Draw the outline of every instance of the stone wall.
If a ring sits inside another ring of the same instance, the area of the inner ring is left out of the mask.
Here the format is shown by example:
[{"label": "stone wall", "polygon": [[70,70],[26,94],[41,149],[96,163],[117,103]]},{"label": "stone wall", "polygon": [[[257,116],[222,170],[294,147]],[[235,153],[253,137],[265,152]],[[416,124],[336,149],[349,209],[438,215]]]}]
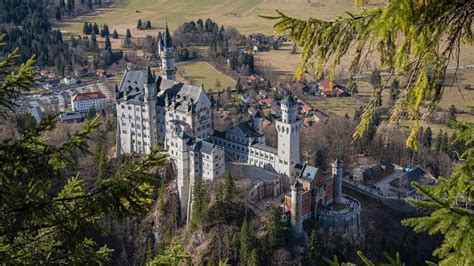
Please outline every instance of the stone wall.
[{"label": "stone wall", "polygon": [[285,187],[283,182],[282,177],[279,178],[275,180],[262,181],[255,184],[254,185],[249,192],[250,201],[255,203],[260,201],[264,199],[265,198],[272,198],[277,197],[282,194],[285,190]]}]

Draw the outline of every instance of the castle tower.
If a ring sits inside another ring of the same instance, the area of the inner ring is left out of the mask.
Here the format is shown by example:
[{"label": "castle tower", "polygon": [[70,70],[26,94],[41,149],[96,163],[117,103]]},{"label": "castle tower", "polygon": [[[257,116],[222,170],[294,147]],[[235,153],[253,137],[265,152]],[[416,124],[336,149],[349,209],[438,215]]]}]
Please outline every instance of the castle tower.
[{"label": "castle tower", "polygon": [[303,188],[301,183],[297,180],[292,184],[291,189],[291,226],[294,234],[297,236],[301,234],[303,229],[302,220],[302,198]]},{"label": "castle tower", "polygon": [[190,166],[189,147],[187,143],[191,138],[183,131],[178,132],[178,130],[173,133],[173,138],[175,142],[175,145],[173,149],[173,154],[171,157],[174,161],[176,165],[177,172],[176,185],[178,193],[180,199],[181,215],[181,222],[187,223],[191,211],[190,206],[192,198],[192,183],[190,171]]},{"label": "castle tower", "polygon": [[342,188],[343,168],[343,162],[338,157],[332,164],[332,175],[334,179],[334,188],[333,199],[335,203],[342,203]]},{"label": "castle tower", "polygon": [[255,131],[262,135],[263,135],[263,121],[264,119],[259,110],[258,112],[258,109],[253,117],[253,126]]},{"label": "castle tower", "polygon": [[276,126],[278,133],[278,161],[276,170],[280,173],[285,174],[289,177],[291,177],[294,171],[294,166],[300,162],[300,137],[301,121],[297,117],[297,103],[291,95],[288,93],[281,102],[281,110],[282,112],[281,119],[276,122]]},{"label": "castle tower", "polygon": [[156,77],[151,71],[150,67],[148,67],[146,77],[146,82],[144,85],[144,102],[147,106],[148,110],[146,117],[148,122],[142,121],[144,126],[150,129],[149,130],[147,140],[146,140],[149,144],[146,152],[149,153],[153,147],[157,144],[157,134],[158,136],[157,121],[153,120],[153,116],[156,120],[157,106],[157,88]]},{"label": "castle tower", "polygon": [[168,25],[166,21],[166,28],[159,43],[159,54],[161,58],[162,64],[161,69],[161,73],[162,77],[171,80],[176,80],[176,75],[177,69],[175,63],[175,50],[173,46],[171,35],[169,31]]}]

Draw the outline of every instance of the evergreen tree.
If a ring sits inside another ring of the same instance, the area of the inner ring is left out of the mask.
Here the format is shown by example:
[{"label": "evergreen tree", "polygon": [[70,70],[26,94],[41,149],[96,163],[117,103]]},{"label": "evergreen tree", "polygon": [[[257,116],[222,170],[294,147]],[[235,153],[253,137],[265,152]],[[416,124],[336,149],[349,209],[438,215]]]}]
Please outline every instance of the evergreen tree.
[{"label": "evergreen tree", "polygon": [[285,236],[285,232],[282,221],[282,214],[279,208],[274,206],[272,206],[269,213],[267,227],[267,234],[269,247],[274,250],[280,247],[285,245],[286,241]]},{"label": "evergreen tree", "polygon": [[441,151],[442,142],[443,136],[443,132],[444,131],[440,130],[437,136],[437,138],[435,146],[435,150],[439,152],[440,151]]},{"label": "evergreen tree", "polygon": [[310,236],[307,249],[305,255],[307,261],[310,261],[314,263],[318,258],[319,256],[319,252],[317,246],[317,235],[316,230],[313,229]]},{"label": "evergreen tree", "polygon": [[[100,127],[98,118],[86,122],[83,128],[71,134],[69,138],[59,145],[54,145],[45,137],[46,133],[55,127],[54,117],[47,117],[33,129],[20,135],[17,139],[0,140],[0,178],[2,182],[2,189],[9,193],[3,193],[0,202],[0,258],[9,264],[18,265],[45,264],[75,264],[86,265],[105,264],[110,258],[112,250],[105,245],[99,246],[91,236],[91,230],[104,231],[102,224],[106,217],[117,217],[130,218],[145,214],[151,206],[153,188],[156,178],[152,169],[161,167],[165,159],[157,150],[132,163],[125,159],[116,162],[117,172],[111,176],[106,176],[100,181],[93,177],[87,180],[80,179],[80,173],[74,174],[78,157],[90,153],[88,143],[92,133]],[[1,56],[0,69],[0,115],[7,116],[6,110],[16,108],[17,90],[28,90],[34,80],[34,60],[30,59],[19,67],[14,64],[20,53],[17,49],[14,53]]]},{"label": "evergreen tree", "polygon": [[59,0],[59,6],[61,9],[65,7],[65,0]]},{"label": "evergreen tree", "polygon": [[457,111],[455,106],[453,105],[451,105],[448,110],[447,122],[448,124],[448,126],[451,121],[456,121],[456,113]]},{"label": "evergreen tree", "polygon": [[390,89],[390,98],[394,101],[398,98],[399,92],[399,83],[398,79],[394,79],[391,84]]},{"label": "evergreen tree", "polygon": [[14,120],[15,124],[17,128],[20,133],[24,134],[28,132],[33,130],[36,126],[36,121],[32,115],[28,113],[25,114],[17,115]]},{"label": "evergreen tree", "polygon": [[105,49],[107,50],[111,50],[112,46],[111,47],[111,42],[108,36],[105,38]]},{"label": "evergreen tree", "polygon": [[56,20],[61,20],[61,11],[59,7],[56,7],[55,12],[55,16]]},{"label": "evergreen tree", "polygon": [[247,265],[250,260],[252,251],[256,249],[257,247],[257,242],[255,229],[253,224],[252,223],[248,223],[246,219],[245,218],[242,224],[240,234],[240,241],[239,260],[241,265]]},{"label": "evergreen tree", "polygon": [[257,250],[255,249],[253,249],[250,254],[250,256],[247,263],[248,266],[259,266],[260,264],[259,255],[258,257]]},{"label": "evergreen tree", "polygon": [[440,147],[440,151],[446,153],[448,152],[449,148],[449,139],[446,131],[443,135]]},{"label": "evergreen tree", "polygon": [[194,231],[201,228],[207,215],[207,209],[208,203],[207,194],[203,185],[202,177],[196,177],[193,188],[193,198],[191,224],[191,230]]},{"label": "evergreen tree", "polygon": [[381,92],[379,92],[378,94],[377,92],[375,106],[377,107],[381,107],[382,105],[382,99]]},{"label": "evergreen tree", "polygon": [[151,29],[152,28],[151,21],[149,20],[147,20],[145,27],[147,29]]},{"label": "evergreen tree", "polygon": [[98,25],[95,23],[93,25],[93,31],[95,35],[99,35],[100,33]]},{"label": "evergreen tree", "polygon": [[432,144],[432,132],[430,127],[427,127],[425,131],[423,133],[422,141],[422,145],[428,148],[431,148]]},{"label": "evergreen tree", "polygon": [[255,73],[254,58],[253,54],[250,54],[249,59],[248,57],[247,68],[247,72],[248,74],[252,74]]},{"label": "evergreen tree", "polygon": [[186,265],[191,265],[191,258],[189,254],[185,250],[181,243],[173,242],[171,244],[167,245],[167,246],[164,251],[160,254],[154,259],[148,262],[147,265],[170,265],[174,266],[181,265],[180,263],[184,261]]},{"label": "evergreen tree", "polygon": [[119,34],[118,33],[116,30],[114,30],[112,36],[113,39],[118,39],[119,38]]},{"label": "evergreen tree", "polygon": [[126,38],[129,39],[132,37],[130,29],[127,28],[126,33]]},{"label": "evergreen tree", "polygon": [[240,76],[239,76],[237,80],[236,87],[235,85],[236,91],[239,95],[240,94],[243,92],[243,85],[242,87]]},{"label": "evergreen tree", "polygon": [[83,29],[83,33],[84,35],[88,35],[92,32],[90,32],[90,27],[88,22],[84,22]]},{"label": "evergreen tree", "polygon": [[464,141],[468,146],[465,152],[462,153],[460,162],[456,164],[450,178],[438,177],[438,182],[437,186],[422,185],[415,183],[412,185],[418,190],[416,191],[424,196],[419,199],[410,199],[408,202],[416,207],[432,210],[427,216],[405,219],[402,224],[412,226],[416,232],[425,231],[432,235],[437,234],[444,234],[443,243],[432,253],[440,259],[440,265],[472,265],[474,262],[472,243],[474,239],[474,217],[472,209],[470,205],[474,199],[474,182],[472,182],[474,175],[474,162],[473,158],[474,150],[474,126],[471,124],[455,122],[454,127],[457,131],[457,136],[455,142],[460,141]]},{"label": "evergreen tree", "polygon": [[103,27],[103,33],[104,37],[107,36],[111,35],[110,34],[109,28],[107,24],[104,24]]},{"label": "evergreen tree", "polygon": [[91,49],[94,51],[96,51],[98,47],[97,42],[96,34],[93,32],[91,36],[91,43],[92,41]]},{"label": "evergreen tree", "polygon": [[137,29],[142,29],[143,25],[142,21],[140,18],[137,23]]},{"label": "evergreen tree", "polygon": [[92,0],[88,0],[88,9],[91,10],[92,10],[93,7]]},{"label": "evergreen tree", "polygon": [[227,171],[224,178],[224,183],[223,200],[228,203],[231,203],[233,200],[235,192],[235,184],[232,175]]}]

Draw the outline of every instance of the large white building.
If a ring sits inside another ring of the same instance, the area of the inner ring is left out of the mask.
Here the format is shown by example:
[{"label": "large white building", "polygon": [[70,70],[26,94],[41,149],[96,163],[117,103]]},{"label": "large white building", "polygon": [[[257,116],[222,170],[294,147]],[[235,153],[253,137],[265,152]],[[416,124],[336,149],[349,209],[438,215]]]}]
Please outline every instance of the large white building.
[{"label": "large white building", "polygon": [[100,92],[88,92],[84,93],[78,93],[71,97],[71,104],[73,111],[82,113],[87,112],[93,109],[93,110],[98,111],[105,109],[107,100],[105,95]]},{"label": "large white building", "polygon": [[168,26],[159,43],[159,54],[161,58],[161,76],[156,76],[150,69],[146,71],[126,70],[119,86],[115,88],[117,116],[117,154],[147,154],[158,144],[165,149],[176,167],[176,186],[180,199],[182,222],[189,220],[192,204],[192,191],[195,178],[199,176],[212,181],[224,175],[225,171],[225,158],[242,161],[289,177],[294,174],[294,166],[299,163],[299,133],[302,123],[297,117],[297,103],[289,93],[282,102],[282,119],[277,122],[278,138],[278,149],[266,146],[263,131],[263,117],[258,113],[249,121],[241,123],[225,132],[214,132],[212,104],[202,87],[181,83],[175,81],[176,69],[174,58],[174,50]]}]

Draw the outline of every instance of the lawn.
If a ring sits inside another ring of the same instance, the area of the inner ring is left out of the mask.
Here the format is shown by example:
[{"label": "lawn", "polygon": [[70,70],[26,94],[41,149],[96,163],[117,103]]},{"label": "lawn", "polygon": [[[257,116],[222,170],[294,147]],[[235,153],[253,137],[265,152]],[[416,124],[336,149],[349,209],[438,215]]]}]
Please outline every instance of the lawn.
[{"label": "lawn", "polygon": [[178,74],[184,76],[184,79],[188,82],[195,85],[199,85],[204,84],[206,91],[212,91],[216,89],[216,80],[219,80],[221,84],[220,90],[227,87],[235,87],[236,81],[220,72],[208,63],[206,62],[194,61],[192,62],[185,62],[178,64]]}]

